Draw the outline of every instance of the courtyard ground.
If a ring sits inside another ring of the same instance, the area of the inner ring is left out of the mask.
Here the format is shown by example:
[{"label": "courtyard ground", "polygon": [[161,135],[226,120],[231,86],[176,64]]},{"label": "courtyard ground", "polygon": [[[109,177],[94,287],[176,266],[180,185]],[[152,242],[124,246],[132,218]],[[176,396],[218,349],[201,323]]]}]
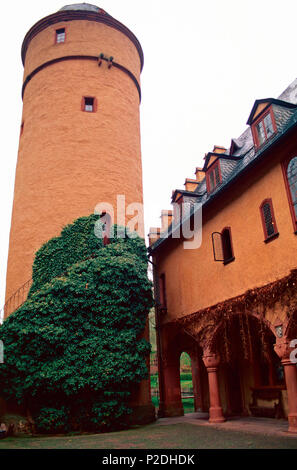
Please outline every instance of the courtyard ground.
[{"label": "courtyard ground", "polygon": [[194,413],[177,418],[165,418],[147,426],[137,427],[124,431],[100,434],[91,434],[59,436],[21,437],[10,437],[0,441],[0,454],[2,449],[297,449],[297,436],[291,435],[286,432],[287,422],[283,420],[260,419],[246,418],[230,420],[220,425],[210,425],[203,415],[197,419],[198,414]]}]

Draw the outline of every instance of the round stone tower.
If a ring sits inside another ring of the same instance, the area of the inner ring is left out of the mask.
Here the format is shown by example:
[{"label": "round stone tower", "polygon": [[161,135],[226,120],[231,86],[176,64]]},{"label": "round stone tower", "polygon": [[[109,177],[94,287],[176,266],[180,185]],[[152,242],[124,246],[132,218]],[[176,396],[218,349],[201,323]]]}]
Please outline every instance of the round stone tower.
[{"label": "round stone tower", "polygon": [[[142,177],[140,139],[139,106],[141,97],[140,76],[143,64],[143,53],[140,43],[130,30],[99,7],[85,3],[65,6],[60,11],[44,18],[35,24],[25,36],[22,47],[22,58],[24,66],[24,77],[22,90],[23,108],[18,158],[16,172],[7,272],[5,317],[25,300],[30,284],[34,254],[44,242],[59,234],[64,226],[79,217],[91,214],[98,204],[107,203],[114,211],[108,211],[115,222],[123,224],[136,217],[132,204],[136,207],[138,225],[134,227],[143,237],[142,200]],[[151,402],[149,380],[144,380],[134,389],[131,404],[134,411],[131,418],[133,422],[145,423],[154,419],[154,408]],[[148,338],[148,327],[144,336]]]},{"label": "round stone tower", "polygon": [[[60,233],[62,227],[79,217],[93,213],[96,205],[103,202],[111,204],[116,214],[127,224],[123,214],[130,203],[142,203],[142,180],[139,111],[140,97],[140,74],[143,63],[143,55],[140,43],[130,30],[99,7],[84,3],[66,6],[57,12],[40,20],[26,34],[22,47],[22,58],[24,66],[24,77],[22,90],[23,108],[18,158],[16,172],[7,273],[6,300],[11,299],[16,291],[21,298],[24,294],[20,289],[31,278],[34,255],[43,243]],[[121,199],[121,214],[117,213],[119,195],[124,195]],[[136,228],[143,236],[143,221]],[[7,307],[6,316],[14,309]]]}]

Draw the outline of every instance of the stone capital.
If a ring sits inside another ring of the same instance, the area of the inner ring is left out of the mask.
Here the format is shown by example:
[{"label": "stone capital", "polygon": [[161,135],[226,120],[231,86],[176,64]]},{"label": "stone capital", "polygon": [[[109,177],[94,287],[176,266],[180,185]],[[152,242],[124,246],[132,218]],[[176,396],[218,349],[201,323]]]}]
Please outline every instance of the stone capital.
[{"label": "stone capital", "polygon": [[274,350],[281,360],[282,361],[287,361],[289,358],[292,349],[290,346],[290,340],[286,337],[285,336],[281,338],[276,338],[276,342],[274,346]]},{"label": "stone capital", "polygon": [[203,356],[202,358],[206,368],[209,370],[210,369],[214,369],[214,371],[217,369],[220,363],[220,358],[219,354],[212,352],[208,348],[204,350]]}]

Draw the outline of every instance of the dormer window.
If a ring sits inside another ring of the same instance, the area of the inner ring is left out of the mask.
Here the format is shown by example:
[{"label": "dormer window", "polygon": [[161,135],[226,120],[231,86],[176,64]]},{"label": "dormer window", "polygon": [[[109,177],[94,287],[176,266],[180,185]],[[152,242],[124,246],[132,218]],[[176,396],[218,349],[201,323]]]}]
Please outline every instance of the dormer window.
[{"label": "dormer window", "polygon": [[235,152],[236,153],[240,148],[240,145],[233,139],[232,138],[230,149],[230,156],[233,156]]},{"label": "dormer window", "polygon": [[254,104],[247,122],[251,127],[255,148],[259,148],[267,142],[279,131],[278,126],[283,126],[285,121],[287,121],[297,107],[297,105],[282,100],[271,98],[266,98],[264,99],[256,100]]},{"label": "dormer window", "polygon": [[255,125],[256,135],[255,134],[257,146],[261,146],[266,141],[276,132],[276,128],[274,120],[272,119],[273,113],[272,115],[272,110],[269,110],[267,114],[258,121]]},{"label": "dormer window", "polygon": [[207,189],[209,193],[213,192],[216,188],[221,182],[222,181],[219,160],[218,160],[207,170],[206,177]]},{"label": "dormer window", "polygon": [[260,145],[264,143],[266,139],[265,134],[264,127],[264,123],[261,121],[256,125],[257,135],[258,142]]},{"label": "dormer window", "polygon": [[[253,109],[255,110],[253,116],[253,111],[248,121],[251,126],[255,147],[258,148],[262,146],[266,142],[277,132],[277,129],[273,110],[273,106],[269,102],[261,103],[256,102]],[[265,107],[261,110],[260,106]]]},{"label": "dormer window", "polygon": [[266,133],[266,137],[267,139],[271,137],[275,132],[276,131],[276,127],[273,124],[272,117],[272,113],[270,112],[264,117],[263,121],[264,125],[264,129]]},{"label": "dormer window", "polygon": [[272,108],[269,108],[267,112],[259,117],[252,126],[252,130],[256,147],[260,147],[262,145],[267,141],[274,135],[277,130],[273,113]]}]

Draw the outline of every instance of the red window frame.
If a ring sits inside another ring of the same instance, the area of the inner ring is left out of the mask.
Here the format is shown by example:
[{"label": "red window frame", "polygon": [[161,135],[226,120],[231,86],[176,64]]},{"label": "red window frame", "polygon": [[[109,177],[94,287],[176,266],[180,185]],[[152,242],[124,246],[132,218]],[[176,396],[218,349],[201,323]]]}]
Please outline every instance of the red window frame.
[{"label": "red window frame", "polygon": [[[265,112],[261,113],[259,117],[252,124],[251,128],[254,142],[256,147],[258,148],[265,144],[268,140],[272,138],[277,131],[277,128],[274,113],[271,105],[269,107]],[[270,114],[271,119],[274,132],[273,133],[270,137],[267,137],[267,133],[265,123],[264,125],[264,121],[265,117],[269,114]],[[265,138],[264,142],[260,143],[258,135],[257,127],[258,125],[262,120],[264,130]]]},{"label": "red window frame", "polygon": [[[55,30],[54,44],[56,45],[63,44],[66,42],[66,29],[65,27],[61,27],[56,29]],[[62,42],[57,42],[58,31],[62,30],[63,28],[65,36],[64,39],[64,41]]]},{"label": "red window frame", "polygon": [[[261,217],[264,235],[265,239],[264,240],[266,243],[278,237],[279,235],[276,222],[273,206],[271,198],[265,198],[267,199],[263,200],[259,208]],[[272,219],[272,224],[274,228],[274,233],[270,235],[268,234],[266,220],[265,222],[264,210],[264,206],[268,204],[269,205],[271,217]]]},{"label": "red window frame", "polygon": [[[97,110],[97,101],[96,97],[90,96],[83,96],[82,98],[81,105],[81,109],[83,112],[90,113],[95,113]],[[86,105],[85,102],[86,99],[92,99],[93,101],[93,107],[92,111],[86,111],[85,106]]]},{"label": "red window frame", "polygon": [[[207,169],[206,174],[206,178],[207,192],[210,193],[214,191],[220,184],[222,182],[222,178],[220,164],[219,160],[217,160]],[[214,176],[214,185],[212,188],[211,185],[210,176],[213,172]],[[217,183],[215,171],[217,167],[218,168],[218,172],[219,180]]]},{"label": "red window frame", "polygon": [[292,198],[291,191],[287,175],[287,172],[289,164],[293,159],[297,157],[297,155],[294,155],[289,158],[283,162],[282,163],[282,169],[285,185],[286,190],[289,204],[290,211],[292,219],[294,233],[297,234],[297,217],[295,213],[294,206]]}]

